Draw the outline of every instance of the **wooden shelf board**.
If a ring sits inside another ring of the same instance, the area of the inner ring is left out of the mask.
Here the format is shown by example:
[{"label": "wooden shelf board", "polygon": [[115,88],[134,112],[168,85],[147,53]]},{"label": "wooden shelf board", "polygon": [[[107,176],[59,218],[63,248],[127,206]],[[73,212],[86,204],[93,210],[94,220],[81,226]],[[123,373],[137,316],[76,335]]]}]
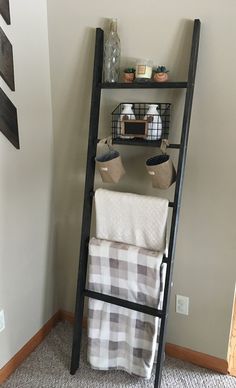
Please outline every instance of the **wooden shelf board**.
[{"label": "wooden shelf board", "polygon": [[102,83],[98,86],[102,89],[168,89],[183,88],[187,88],[188,83],[186,81],[174,82],[165,82],[161,83],[149,81],[147,82],[143,82],[123,83]]}]

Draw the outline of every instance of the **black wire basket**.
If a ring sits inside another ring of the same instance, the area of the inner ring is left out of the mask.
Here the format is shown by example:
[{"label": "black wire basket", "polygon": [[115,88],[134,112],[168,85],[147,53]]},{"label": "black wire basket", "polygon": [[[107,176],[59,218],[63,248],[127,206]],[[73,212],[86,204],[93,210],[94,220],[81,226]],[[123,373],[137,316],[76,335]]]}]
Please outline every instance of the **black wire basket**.
[{"label": "black wire basket", "polygon": [[[131,139],[140,138],[146,140],[155,141],[163,139],[168,139],[170,120],[170,113],[171,103],[159,103],[155,102],[149,103],[127,103],[120,103],[112,113],[112,136],[113,140],[121,138],[122,139]],[[132,110],[133,114],[124,114],[124,105],[127,104],[132,105]],[[154,113],[150,114],[150,105],[155,105]]]}]

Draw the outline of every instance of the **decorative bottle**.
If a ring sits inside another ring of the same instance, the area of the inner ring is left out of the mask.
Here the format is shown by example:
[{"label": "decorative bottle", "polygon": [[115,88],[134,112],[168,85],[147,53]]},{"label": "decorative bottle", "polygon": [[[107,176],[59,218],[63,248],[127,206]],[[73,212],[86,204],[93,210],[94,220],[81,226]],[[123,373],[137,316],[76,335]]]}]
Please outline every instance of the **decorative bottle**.
[{"label": "decorative bottle", "polygon": [[121,121],[125,116],[125,118],[130,120],[131,119],[135,120],[135,117],[133,109],[133,105],[128,103],[125,103],[124,102],[123,107],[120,117]]},{"label": "decorative bottle", "polygon": [[110,26],[110,30],[106,41],[104,47],[104,81],[107,82],[118,82],[119,78],[120,66],[120,40],[117,31],[117,19],[111,19]]},{"label": "decorative bottle", "polygon": [[147,112],[144,118],[146,120],[148,120],[148,134],[147,139],[150,140],[156,140],[161,139],[162,133],[162,121],[159,113],[157,109],[158,107],[158,105],[154,104],[150,104]]},{"label": "decorative bottle", "polygon": [[117,134],[120,136],[122,133],[122,129],[121,131],[122,124],[121,124],[124,119],[127,120],[135,120],[135,117],[133,109],[133,105],[128,103],[124,103],[126,104],[123,104],[123,108],[120,115],[117,125]]}]

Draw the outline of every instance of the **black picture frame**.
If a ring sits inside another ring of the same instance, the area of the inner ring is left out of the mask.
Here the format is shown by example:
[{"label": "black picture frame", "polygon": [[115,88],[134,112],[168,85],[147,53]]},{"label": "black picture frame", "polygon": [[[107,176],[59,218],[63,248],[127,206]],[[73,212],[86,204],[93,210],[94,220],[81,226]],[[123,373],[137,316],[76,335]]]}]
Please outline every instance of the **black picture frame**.
[{"label": "black picture frame", "polygon": [[0,89],[0,130],[13,145],[18,149],[20,148],[19,139],[18,125],[17,110],[13,103],[10,100],[1,88]]},{"label": "black picture frame", "polygon": [[5,21],[8,25],[11,24],[10,11],[9,0],[0,0],[0,13]]},{"label": "black picture frame", "polygon": [[0,26],[0,74],[12,91],[15,91],[14,70],[13,57],[13,50],[12,45],[8,39],[4,32]]}]

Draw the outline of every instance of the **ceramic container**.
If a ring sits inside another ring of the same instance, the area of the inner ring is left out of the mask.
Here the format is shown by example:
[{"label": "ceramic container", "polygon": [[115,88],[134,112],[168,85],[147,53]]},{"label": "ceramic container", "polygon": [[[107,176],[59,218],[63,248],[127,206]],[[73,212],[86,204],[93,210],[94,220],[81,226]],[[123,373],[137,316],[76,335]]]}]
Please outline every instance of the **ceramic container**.
[{"label": "ceramic container", "polygon": [[135,73],[132,73],[124,72],[123,77],[123,81],[126,83],[131,83],[133,82],[135,77]]},{"label": "ceramic container", "polygon": [[161,139],[162,133],[162,121],[159,113],[157,109],[158,109],[158,105],[156,104],[150,104],[147,112],[144,118],[144,119],[148,121],[148,134],[147,139],[150,140],[157,140]]},{"label": "ceramic container", "polygon": [[162,72],[160,73],[155,73],[153,79],[157,82],[166,82],[168,79],[168,73]]}]

